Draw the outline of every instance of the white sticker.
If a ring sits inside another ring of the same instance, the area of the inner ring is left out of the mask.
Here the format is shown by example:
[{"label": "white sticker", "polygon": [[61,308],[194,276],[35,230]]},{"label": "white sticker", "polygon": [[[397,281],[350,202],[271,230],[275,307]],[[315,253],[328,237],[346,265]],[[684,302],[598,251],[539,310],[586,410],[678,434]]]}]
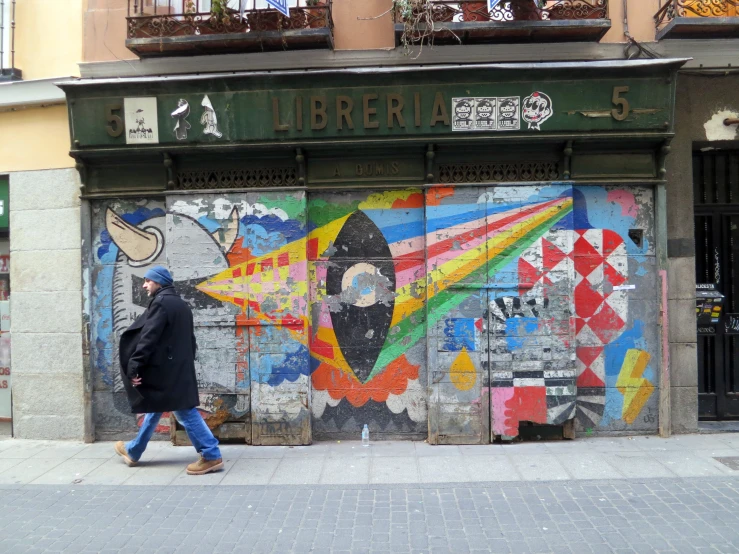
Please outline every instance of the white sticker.
[{"label": "white sticker", "polygon": [[488,98],[475,98],[475,130],[488,131],[495,131],[497,128],[497,98],[493,97]]},{"label": "white sticker", "polygon": [[520,130],[520,97],[468,97],[466,98],[452,98],[452,131],[513,131]]},{"label": "white sticker", "polygon": [[497,97],[498,109],[498,130],[503,131],[520,130],[520,97]]},{"label": "white sticker", "polygon": [[126,144],[159,144],[158,127],[157,100],[155,97],[144,97],[142,98],[124,98],[124,116],[126,140]]},{"label": "white sticker", "polygon": [[469,131],[474,130],[474,98],[452,98],[452,112],[453,116],[452,127],[452,131]]},{"label": "white sticker", "polygon": [[636,286],[632,284],[630,285],[626,285],[614,286],[613,289],[615,291],[631,290],[635,290]]}]

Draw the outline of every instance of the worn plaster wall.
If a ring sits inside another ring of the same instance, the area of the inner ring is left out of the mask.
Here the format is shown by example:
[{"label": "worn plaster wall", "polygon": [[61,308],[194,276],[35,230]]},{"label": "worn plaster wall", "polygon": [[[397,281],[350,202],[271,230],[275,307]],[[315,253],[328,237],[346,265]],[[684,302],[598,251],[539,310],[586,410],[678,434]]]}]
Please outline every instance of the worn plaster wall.
[{"label": "worn plaster wall", "polygon": [[565,185],[472,187],[310,193],[290,192],[172,195],[167,198],[112,200],[93,204],[92,326],[97,436],[122,436],[136,431],[137,418],[129,413],[118,375],[116,344],[119,334],[147,306],[141,279],[150,264],[165,263],[171,268],[178,290],[193,308],[199,345],[198,370],[203,413],[212,426],[230,425],[227,435],[258,444],[305,444],[316,438],[356,438],[365,423],[375,438],[426,438],[435,443],[487,443],[495,436],[516,437],[523,422],[560,424],[575,418],[582,433],[656,431],[657,318],[659,311],[655,263],[653,197],[649,188]]},{"label": "worn plaster wall", "polygon": [[11,280],[12,284],[11,311],[14,433],[17,437],[39,439],[83,439],[85,434],[84,386],[82,347],[81,263],[79,182],[78,173],[73,169],[15,172],[10,174],[10,216]]},{"label": "worn plaster wall", "polygon": [[695,148],[738,148],[739,144],[737,126],[727,127],[722,124],[726,117],[739,117],[739,101],[736,95],[739,79],[736,75],[697,75],[679,74],[678,81],[676,113],[676,133],[667,162],[667,200],[669,301],[669,338],[672,411],[672,431],[678,433],[696,432],[698,423],[698,405],[695,308],[695,264],[693,174],[692,154]]},{"label": "worn plaster wall", "polygon": [[[515,437],[522,422],[558,425],[575,417],[578,429],[587,433],[654,431],[657,426],[655,385],[658,301],[655,276],[653,199],[650,190],[639,188],[551,186],[540,187],[440,188],[429,191],[427,198],[429,297],[429,309],[430,437],[431,442],[488,442],[488,436]],[[435,246],[443,252],[430,254]]]}]

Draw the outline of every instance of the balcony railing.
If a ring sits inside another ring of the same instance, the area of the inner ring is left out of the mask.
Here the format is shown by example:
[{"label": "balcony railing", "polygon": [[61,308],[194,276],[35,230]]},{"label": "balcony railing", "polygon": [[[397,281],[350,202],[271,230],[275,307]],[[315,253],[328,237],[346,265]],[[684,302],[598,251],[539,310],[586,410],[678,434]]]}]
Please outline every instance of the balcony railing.
[{"label": "balcony railing", "polygon": [[416,27],[415,39],[426,37],[435,42],[500,42],[522,40],[554,41],[599,40],[610,28],[608,5],[610,0],[502,0],[490,11],[487,0],[419,0],[411,10],[395,11],[396,36],[407,35]]},{"label": "balcony railing", "polygon": [[15,14],[16,0],[0,0],[0,80],[4,81],[21,79],[21,70],[15,66]]},{"label": "balcony railing", "polygon": [[331,0],[288,0],[289,17],[269,7],[264,0],[128,0],[128,25],[126,46],[139,56],[218,53],[307,48],[324,48],[332,46]]},{"label": "balcony railing", "polygon": [[724,38],[739,37],[739,0],[662,0],[660,8],[654,17],[657,28],[657,39],[670,38]]}]

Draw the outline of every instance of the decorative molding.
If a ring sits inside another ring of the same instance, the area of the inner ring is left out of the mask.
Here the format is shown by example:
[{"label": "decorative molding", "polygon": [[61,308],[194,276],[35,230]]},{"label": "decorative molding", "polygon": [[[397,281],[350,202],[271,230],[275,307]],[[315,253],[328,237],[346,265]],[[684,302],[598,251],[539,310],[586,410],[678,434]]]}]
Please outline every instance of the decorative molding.
[{"label": "decorative molding", "polygon": [[558,162],[512,162],[510,163],[463,163],[443,164],[439,165],[439,183],[473,183],[508,182],[554,181],[560,179]]},{"label": "decorative molding", "polygon": [[293,187],[298,186],[298,170],[294,167],[264,167],[258,168],[227,170],[197,170],[181,171],[177,173],[174,190],[199,190],[222,189],[240,189],[266,187]]}]

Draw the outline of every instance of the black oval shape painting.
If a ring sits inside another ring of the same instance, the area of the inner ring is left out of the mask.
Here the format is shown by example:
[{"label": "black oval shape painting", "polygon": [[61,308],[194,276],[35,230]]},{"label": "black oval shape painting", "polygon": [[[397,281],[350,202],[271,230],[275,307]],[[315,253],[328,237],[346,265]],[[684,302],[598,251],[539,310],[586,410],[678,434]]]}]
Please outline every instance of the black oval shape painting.
[{"label": "black oval shape painting", "polygon": [[361,383],[366,382],[382,349],[389,331],[394,309],[396,280],[391,251],[381,231],[363,211],[357,211],[349,217],[336,238],[327,273],[326,293],[340,298],[340,309],[331,311],[331,318],[336,339],[344,357]]}]

